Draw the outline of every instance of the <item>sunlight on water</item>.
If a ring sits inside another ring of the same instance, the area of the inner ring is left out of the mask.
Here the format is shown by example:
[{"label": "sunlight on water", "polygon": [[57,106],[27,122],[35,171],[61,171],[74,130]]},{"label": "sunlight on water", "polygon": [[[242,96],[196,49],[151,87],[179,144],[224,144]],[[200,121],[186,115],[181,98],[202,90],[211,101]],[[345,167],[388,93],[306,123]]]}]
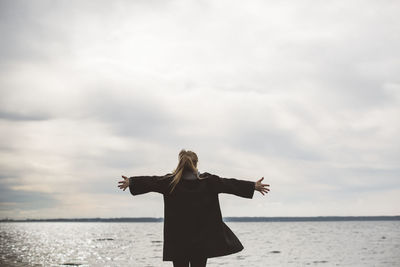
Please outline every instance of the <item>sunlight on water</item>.
[{"label": "sunlight on water", "polygon": [[[268,266],[400,266],[400,221],[387,221],[363,222],[267,222],[247,223],[233,222],[227,223],[243,243],[245,249],[239,253],[223,257],[209,259],[207,266],[257,266],[261,267]],[[172,266],[171,262],[162,262],[162,223],[134,223],[48,222],[28,223],[0,223],[0,266],[151,266]]]}]

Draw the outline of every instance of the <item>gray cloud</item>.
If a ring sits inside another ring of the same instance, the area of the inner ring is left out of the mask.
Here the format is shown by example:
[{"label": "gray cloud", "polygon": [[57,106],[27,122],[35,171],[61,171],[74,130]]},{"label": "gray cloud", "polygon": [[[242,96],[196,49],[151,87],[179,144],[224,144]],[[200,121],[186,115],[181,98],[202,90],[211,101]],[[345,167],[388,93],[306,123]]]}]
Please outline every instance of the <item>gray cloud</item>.
[{"label": "gray cloud", "polygon": [[[61,16],[54,21],[48,21],[48,17],[55,13],[60,14],[62,6],[57,6],[57,2],[47,1],[41,1],[34,3],[16,0],[18,1],[2,1],[0,15],[0,30],[4,40],[0,45],[0,65],[5,69],[9,68],[17,63],[31,63],[47,61],[59,55],[65,55],[69,48],[65,46],[66,38],[63,25],[69,22]],[[66,19],[69,15],[64,13]],[[63,10],[68,13],[68,8]]]},{"label": "gray cloud", "polygon": [[[2,185],[0,188],[0,210],[9,211],[14,209],[29,210],[37,210],[56,207],[60,205],[60,201],[59,201],[50,194],[39,192],[19,190],[14,190],[8,186]],[[3,203],[7,203],[8,205],[3,205]],[[14,205],[9,205],[11,203]]]},{"label": "gray cloud", "polygon": [[4,111],[0,111],[0,119],[8,120],[13,121],[31,121],[46,120],[51,118],[52,117],[42,114],[31,114],[33,113],[26,114],[16,113]]},{"label": "gray cloud", "polygon": [[323,159],[323,156],[317,151],[313,151],[313,149],[305,147],[301,142],[295,140],[295,135],[293,134],[282,131],[270,130],[257,130],[257,124],[252,127],[247,127],[236,132],[232,145],[238,146],[238,148],[263,155],[293,159],[298,159],[318,161]]},{"label": "gray cloud", "polygon": [[[234,203],[238,210],[229,210],[230,214],[267,215],[309,214],[314,203],[319,203],[315,210],[340,215],[341,209],[351,211],[350,204],[362,200],[368,203],[360,212],[366,214],[399,212],[392,204],[400,190],[397,165],[400,150],[398,118],[400,112],[399,49],[400,44],[398,15],[399,3],[395,1],[378,2],[366,0],[360,9],[359,3],[305,1],[289,5],[285,2],[261,1],[233,4],[229,1],[95,1],[2,1],[0,9],[0,31],[5,41],[0,43],[0,157],[0,171],[4,177],[1,202],[13,202],[2,215],[43,214],[43,208],[71,207],[75,196],[89,210],[95,210],[94,203],[107,196],[111,207],[116,207],[121,199],[115,183],[121,174],[164,174],[176,167],[178,151],[182,148],[192,149],[199,153],[201,170],[226,176],[251,178],[266,175],[276,190],[265,203],[255,198],[256,203],[271,214],[261,214],[237,200],[227,197],[225,201]],[[126,216],[146,216],[147,209],[138,209]],[[85,211],[66,209],[64,216],[76,215]],[[153,200],[142,197],[142,206],[154,206]],[[104,216],[117,214],[110,208]],[[346,199],[346,203],[337,200],[338,195]],[[30,213],[17,213],[18,209],[25,209]]]},{"label": "gray cloud", "polygon": [[156,137],[159,139],[173,135],[173,131],[178,127],[178,123],[171,113],[170,115],[166,106],[161,101],[151,97],[144,98],[139,96],[136,98],[125,98],[124,95],[115,96],[111,90],[94,90],[93,94],[85,96],[90,100],[87,116],[93,119],[105,122],[113,126],[117,135],[125,135],[145,139],[151,139]]}]

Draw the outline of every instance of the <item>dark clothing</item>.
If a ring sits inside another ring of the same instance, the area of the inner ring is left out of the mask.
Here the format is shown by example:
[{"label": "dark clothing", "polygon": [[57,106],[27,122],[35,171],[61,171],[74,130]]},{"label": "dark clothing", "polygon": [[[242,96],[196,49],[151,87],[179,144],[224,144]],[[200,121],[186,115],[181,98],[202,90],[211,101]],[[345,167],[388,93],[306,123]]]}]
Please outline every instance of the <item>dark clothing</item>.
[{"label": "dark clothing", "polygon": [[196,174],[192,171],[188,171],[184,170],[182,174],[182,179],[189,180],[194,180],[198,179]]},{"label": "dark clothing", "polygon": [[246,198],[252,198],[254,193],[254,182],[229,178],[220,178],[219,176],[208,173],[203,173],[198,176],[202,179],[191,180],[182,178],[170,194],[170,183],[173,178],[170,174],[162,176],[136,176],[130,177],[130,183],[129,188],[132,195],[143,194],[149,192],[157,192],[163,194],[164,198],[164,233],[163,256],[163,261],[169,261],[185,259],[208,258],[227,255],[241,251],[243,247],[240,241],[223,221],[222,218],[218,196],[219,193],[226,193],[235,195]]},{"label": "dark clothing", "polygon": [[185,259],[181,260],[177,260],[173,261],[173,267],[189,267],[189,261],[190,263],[190,267],[205,267],[207,262],[207,258],[201,258],[203,259],[198,259],[190,260],[190,261]]}]

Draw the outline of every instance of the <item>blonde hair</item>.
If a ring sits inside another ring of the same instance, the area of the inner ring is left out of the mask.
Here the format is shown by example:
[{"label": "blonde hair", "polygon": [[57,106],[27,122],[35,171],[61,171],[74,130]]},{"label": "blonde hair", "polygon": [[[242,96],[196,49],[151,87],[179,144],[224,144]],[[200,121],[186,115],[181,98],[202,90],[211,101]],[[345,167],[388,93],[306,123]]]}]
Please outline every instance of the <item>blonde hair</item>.
[{"label": "blonde hair", "polygon": [[179,160],[178,164],[176,168],[172,173],[171,175],[174,176],[170,183],[172,186],[170,193],[172,193],[172,192],[181,179],[184,170],[189,170],[193,171],[196,175],[198,178],[198,171],[197,166],[198,158],[196,154],[192,151],[187,151],[183,149],[179,152]]}]

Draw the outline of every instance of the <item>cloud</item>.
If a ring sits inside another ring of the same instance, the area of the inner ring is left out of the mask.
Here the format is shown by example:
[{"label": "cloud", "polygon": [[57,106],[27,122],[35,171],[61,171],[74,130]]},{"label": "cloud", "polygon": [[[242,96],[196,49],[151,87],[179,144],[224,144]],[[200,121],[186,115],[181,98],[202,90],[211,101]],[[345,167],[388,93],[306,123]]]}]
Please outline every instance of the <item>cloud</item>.
[{"label": "cloud", "polygon": [[50,194],[43,193],[32,191],[19,190],[15,190],[11,187],[7,185],[2,182],[3,178],[0,181],[1,182],[0,193],[0,210],[8,212],[16,209],[25,210],[39,210],[53,207],[57,207],[61,202],[56,199]]},{"label": "cloud", "polygon": [[[227,1],[112,1],[82,2],[60,1],[43,1],[32,3],[16,1],[2,1],[0,11],[0,30],[5,41],[0,44],[0,167],[4,196],[0,202],[8,208],[0,216],[79,216],[95,210],[103,211],[96,216],[144,216],[162,214],[162,205],[157,206],[158,197],[142,197],[132,204],[136,209],[117,210],[119,203],[130,198],[120,196],[116,184],[121,175],[160,175],[171,171],[177,165],[177,154],[182,147],[198,152],[200,170],[215,173],[223,177],[235,177],[253,181],[263,175],[274,186],[268,200],[256,198],[256,207],[229,196],[222,197],[229,215],[268,215],[271,207],[274,215],[350,215],[349,203],[367,203],[360,213],[374,215],[398,213],[392,202],[394,193],[399,187],[398,178],[400,97],[398,35],[400,25],[397,18],[398,3],[394,1],[382,3],[371,1],[357,3],[304,1],[297,4],[273,1],[255,1],[237,4]],[[33,201],[32,207],[14,200],[19,198]],[[369,202],[379,198],[379,204]],[[74,208],[79,202],[83,208]]]},{"label": "cloud", "polygon": [[39,114],[23,114],[13,113],[5,111],[1,112],[0,113],[0,118],[5,120],[18,121],[41,120],[45,120],[51,118],[47,116]]}]

